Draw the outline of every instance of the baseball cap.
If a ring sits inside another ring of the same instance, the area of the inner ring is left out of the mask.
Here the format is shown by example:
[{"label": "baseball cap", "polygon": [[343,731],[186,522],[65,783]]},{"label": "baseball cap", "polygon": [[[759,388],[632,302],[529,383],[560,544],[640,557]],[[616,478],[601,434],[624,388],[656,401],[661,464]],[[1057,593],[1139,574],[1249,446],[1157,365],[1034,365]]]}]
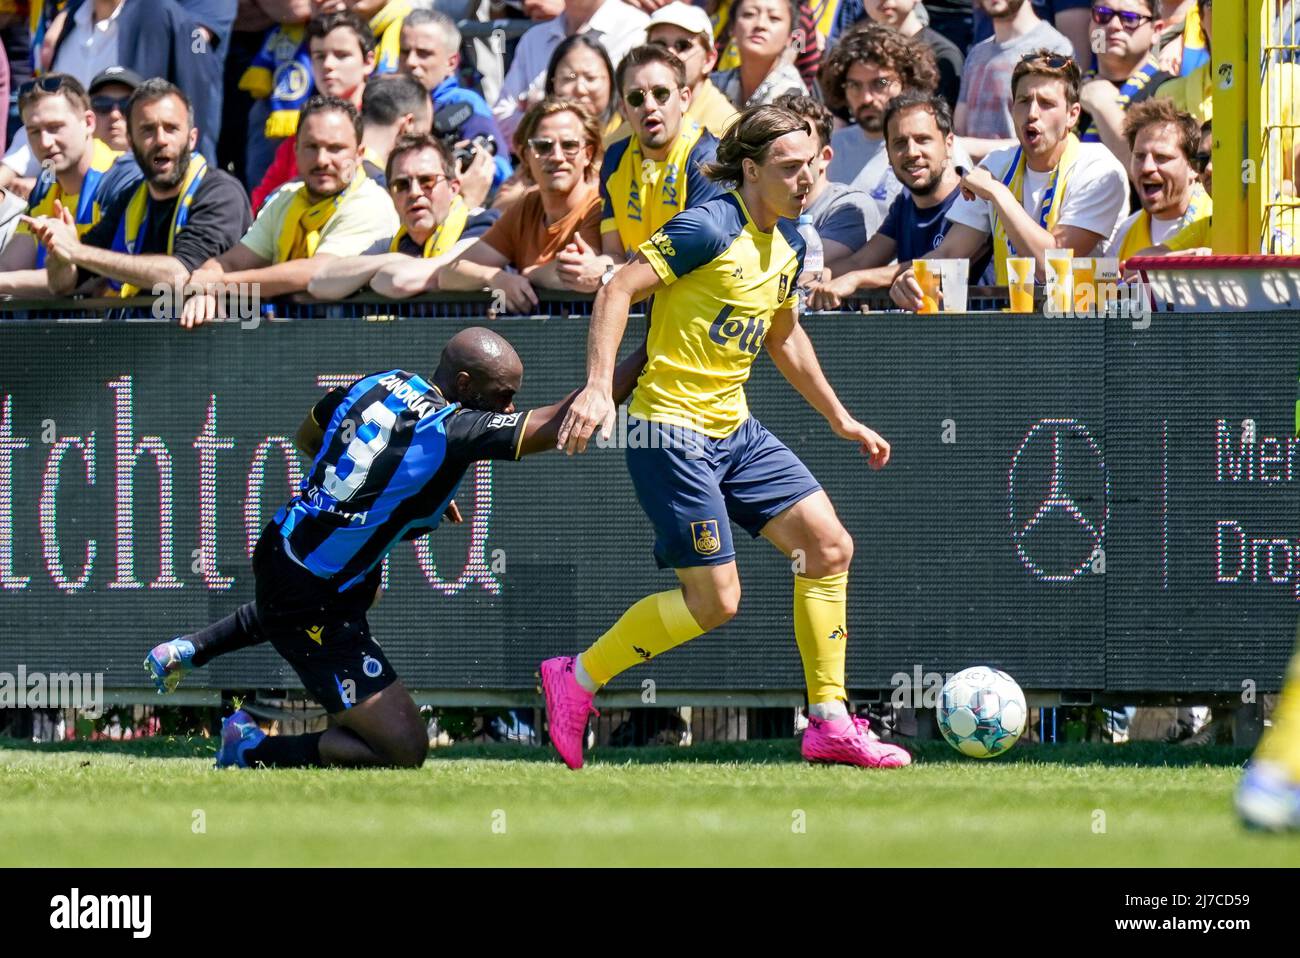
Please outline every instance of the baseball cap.
[{"label": "baseball cap", "polygon": [[670,24],[694,34],[704,34],[712,38],[713,30],[709,15],[700,7],[679,0],[675,0],[661,7],[652,14],[646,26],[647,30],[658,24]]},{"label": "baseball cap", "polygon": [[120,66],[113,66],[102,71],[93,78],[87,90],[88,94],[93,95],[98,89],[110,84],[119,83],[127,86],[134,90],[144,82],[141,76],[128,68]]}]

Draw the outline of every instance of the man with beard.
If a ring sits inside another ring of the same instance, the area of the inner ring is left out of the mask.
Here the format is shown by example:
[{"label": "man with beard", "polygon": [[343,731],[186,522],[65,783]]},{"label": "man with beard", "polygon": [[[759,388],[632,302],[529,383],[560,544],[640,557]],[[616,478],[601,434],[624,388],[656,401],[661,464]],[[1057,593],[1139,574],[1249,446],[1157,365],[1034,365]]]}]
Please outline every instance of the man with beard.
[{"label": "man with beard", "polygon": [[[857,123],[835,132],[830,142],[834,152],[826,177],[835,182],[848,183],[870,195],[877,205],[879,216],[884,217],[895,197],[902,193],[902,184],[892,169],[884,143],[884,113],[889,101],[908,90],[930,95],[936,91],[939,76],[931,49],[919,40],[906,38],[894,28],[870,22],[847,33],[831,53],[821,71],[820,81],[827,105],[833,110],[847,109]],[[957,165],[973,167],[974,163],[959,145],[954,158]]]},{"label": "man with beard", "polygon": [[993,151],[1014,146],[1015,130],[1010,111],[1008,92],[1013,71],[1024,56],[1040,49],[1046,49],[1066,57],[1073,56],[1073,45],[1066,37],[1038,17],[1028,0],[975,0],[993,22],[994,35],[974,45],[967,54],[954,120],[956,132],[972,156],[978,161]]},{"label": "man with beard", "polygon": [[139,85],[127,105],[128,129],[134,156],[145,180],[117,192],[107,202],[100,222],[79,238],[67,209],[56,215],[32,219],[33,230],[51,255],[47,265],[50,291],[65,296],[93,275],[105,278],[125,295],[163,283],[179,289],[199,265],[235,245],[252,220],[247,197],[238,181],[225,172],[210,167],[196,150],[198,134],[188,96],[171,82],[156,77]]},{"label": "man with beard", "polygon": [[296,136],[296,154],[301,185],[281,190],[264,208],[242,239],[225,253],[206,262],[191,275],[190,282],[206,291],[187,300],[180,321],[186,329],[220,316],[223,304],[218,298],[223,289],[253,287],[265,298],[306,291],[313,276],[333,258],[360,255],[382,238],[392,237],[401,225],[390,198],[361,168],[361,119],[353,104],[338,97],[315,95],[304,105]]},{"label": "man with beard", "polygon": [[398,140],[389,155],[386,173],[387,187],[401,221],[401,227],[391,239],[378,241],[365,255],[331,260],[312,278],[307,291],[321,300],[343,299],[368,285],[378,294],[396,299],[416,295],[427,289],[437,271],[475,242],[499,218],[499,211],[473,210],[463,197],[461,178],[457,175],[450,150],[443,142],[427,133]]},{"label": "man with beard", "polygon": [[[76,232],[84,233],[100,221],[106,200],[117,190],[136,185],[141,175],[134,162],[95,137],[96,122],[87,93],[76,79],[66,74],[50,74],[38,80],[25,83],[18,92],[19,109],[33,152],[43,169],[27,205],[27,218],[53,216],[56,204],[67,210]],[[0,293],[19,296],[43,296],[49,292],[45,250],[24,222],[18,226],[0,258]]]},{"label": "man with beard", "polygon": [[1199,125],[1191,115],[1181,111],[1168,99],[1158,98],[1143,102],[1128,112],[1124,130],[1130,154],[1129,173],[1142,207],[1121,224],[1114,238],[1105,248],[1105,255],[1126,259],[1157,244],[1165,244],[1186,228],[1201,221],[1201,228],[1207,228],[1212,211],[1211,198],[1199,181],[1194,163],[1201,137]]},{"label": "man with beard", "polygon": [[[962,198],[954,203],[947,217],[953,221],[939,247],[924,259],[975,259],[992,247],[997,285],[1006,285],[1008,257],[1034,257],[1039,281],[1045,280],[1046,254],[1053,249],[1072,249],[1074,256],[1089,256],[1113,235],[1127,212],[1128,182],[1122,166],[1102,144],[1080,143],[1072,131],[1079,118],[1079,70],[1071,58],[1042,50],[1020,61],[1013,72],[1011,88],[1017,147],[992,153],[961,181]],[[911,267],[901,272],[891,287],[891,298],[905,309],[918,310],[923,302],[921,289]]]},{"label": "man with beard", "polygon": [[[944,98],[910,91],[891,100],[885,112],[886,147],[893,170],[905,189],[892,202],[884,221],[866,243],[829,282],[813,284],[810,303],[814,309],[837,309],[843,300],[864,289],[888,288],[902,268],[940,246],[951,224],[946,214],[960,197],[961,174],[952,161],[954,142],[951,110]],[[971,264],[971,283],[982,274],[990,260],[987,253]]]}]

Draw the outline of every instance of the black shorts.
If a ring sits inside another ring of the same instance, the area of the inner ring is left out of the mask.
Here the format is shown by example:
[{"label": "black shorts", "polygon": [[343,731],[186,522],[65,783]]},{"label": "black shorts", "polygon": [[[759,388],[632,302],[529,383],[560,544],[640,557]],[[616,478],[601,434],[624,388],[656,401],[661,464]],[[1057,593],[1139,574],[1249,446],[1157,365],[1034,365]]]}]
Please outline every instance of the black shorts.
[{"label": "black shorts", "polygon": [[282,536],[274,525],[267,526],[257,544],[252,558],[256,585],[255,614],[264,636],[294,669],[308,693],[330,713],[343,712],[391,685],[398,677],[371,633],[365,613],[373,602],[383,574],[379,565],[363,580],[342,593],[288,556]]}]

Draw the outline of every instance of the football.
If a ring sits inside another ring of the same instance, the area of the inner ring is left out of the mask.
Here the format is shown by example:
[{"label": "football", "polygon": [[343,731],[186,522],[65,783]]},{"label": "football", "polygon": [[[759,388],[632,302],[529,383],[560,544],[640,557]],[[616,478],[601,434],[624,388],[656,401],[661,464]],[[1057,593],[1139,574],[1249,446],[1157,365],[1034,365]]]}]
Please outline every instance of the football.
[{"label": "football", "polygon": [[1002,671],[987,666],[975,666],[961,671],[951,676],[941,690],[937,710],[938,726],[948,743],[965,755],[975,758],[991,758],[1003,753],[1013,746],[1024,730],[1028,713],[1024,694],[1013,678]]}]

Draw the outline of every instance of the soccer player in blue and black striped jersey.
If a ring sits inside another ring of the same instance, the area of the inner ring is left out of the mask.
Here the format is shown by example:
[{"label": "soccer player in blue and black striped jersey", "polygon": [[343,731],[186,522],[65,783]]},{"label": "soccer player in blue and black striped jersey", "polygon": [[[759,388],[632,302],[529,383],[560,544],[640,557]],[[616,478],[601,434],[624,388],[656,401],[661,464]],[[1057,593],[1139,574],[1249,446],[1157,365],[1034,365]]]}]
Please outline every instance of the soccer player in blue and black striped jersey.
[{"label": "soccer player in blue and black striped jersey", "polygon": [[[295,444],[314,461],[297,494],[271,519],[254,550],[255,600],[208,628],[159,644],[144,664],[160,692],[172,692],[185,672],[201,666],[215,656],[268,641],[296,671],[308,692],[334,719],[325,733],[267,737],[242,708],[224,722],[217,766],[421,765],[427,752],[427,737],[416,706],[370,632],[365,613],[378,595],[383,559],[397,543],[430,533],[444,516],[461,521],[452,497],[470,464],[483,459],[514,460],[555,446],[561,422],[576,392],[561,402],[527,412],[515,412],[514,397],[523,379],[522,361],[506,340],[485,328],[469,328],[449,340],[432,380],[398,369],[371,375],[324,395],[300,426]],[[645,359],[642,351],[619,366],[618,387],[626,398]]]}]

